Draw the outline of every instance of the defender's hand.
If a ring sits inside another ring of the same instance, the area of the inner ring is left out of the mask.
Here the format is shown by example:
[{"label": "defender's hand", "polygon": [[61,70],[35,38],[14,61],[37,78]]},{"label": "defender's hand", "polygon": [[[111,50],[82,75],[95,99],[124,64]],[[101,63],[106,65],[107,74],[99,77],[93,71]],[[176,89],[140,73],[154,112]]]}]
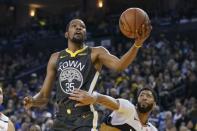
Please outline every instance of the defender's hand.
[{"label": "defender's hand", "polygon": [[74,100],[78,102],[80,102],[75,105],[76,107],[79,106],[83,106],[93,104],[96,102],[96,97],[94,96],[96,95],[90,94],[87,92],[79,89],[75,89],[72,94],[71,93],[69,99]]}]

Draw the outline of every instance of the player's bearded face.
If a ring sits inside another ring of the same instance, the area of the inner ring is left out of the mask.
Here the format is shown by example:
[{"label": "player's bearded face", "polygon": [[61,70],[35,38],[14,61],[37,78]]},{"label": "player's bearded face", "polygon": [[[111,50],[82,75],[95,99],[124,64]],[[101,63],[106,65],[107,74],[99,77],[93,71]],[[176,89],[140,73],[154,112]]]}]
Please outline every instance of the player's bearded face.
[{"label": "player's bearded face", "polygon": [[78,20],[74,20],[72,21],[71,21],[68,32],[68,38],[75,44],[83,44],[86,38],[86,29],[85,25],[82,21]]},{"label": "player's bearded face", "polygon": [[145,90],[141,92],[138,97],[137,108],[138,111],[142,113],[146,113],[151,111],[153,107],[155,102],[154,103],[154,98],[151,92],[147,90]]},{"label": "player's bearded face", "polygon": [[140,113],[146,113],[152,110],[153,106],[153,103],[147,104],[142,103],[138,102],[137,104],[137,108]]}]

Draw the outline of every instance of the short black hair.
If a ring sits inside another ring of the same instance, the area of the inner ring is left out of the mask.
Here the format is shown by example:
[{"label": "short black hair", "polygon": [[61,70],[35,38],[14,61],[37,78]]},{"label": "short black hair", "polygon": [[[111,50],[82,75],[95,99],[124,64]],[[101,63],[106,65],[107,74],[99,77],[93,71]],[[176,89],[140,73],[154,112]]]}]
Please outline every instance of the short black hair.
[{"label": "short black hair", "polygon": [[137,93],[137,100],[139,96],[142,91],[146,90],[151,92],[153,96],[156,103],[158,102],[157,94],[156,93],[153,88],[148,87],[144,87],[144,88],[139,89]]},{"label": "short black hair", "polygon": [[66,28],[65,32],[68,32],[69,27],[72,20],[76,19],[80,19],[81,21],[81,18],[79,17],[73,17],[73,18],[69,20],[67,26],[66,24]]}]

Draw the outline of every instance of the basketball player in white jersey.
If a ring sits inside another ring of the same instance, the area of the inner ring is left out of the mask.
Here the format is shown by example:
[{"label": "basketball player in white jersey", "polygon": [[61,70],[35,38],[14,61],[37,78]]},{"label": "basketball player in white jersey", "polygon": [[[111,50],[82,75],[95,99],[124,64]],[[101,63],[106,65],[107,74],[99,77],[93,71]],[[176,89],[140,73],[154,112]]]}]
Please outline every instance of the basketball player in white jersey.
[{"label": "basketball player in white jersey", "polygon": [[[14,125],[13,124],[9,119],[9,118],[2,113],[0,111],[0,131],[15,131]],[[0,87],[0,104],[4,103],[3,102],[3,94],[2,87]]]},{"label": "basketball player in white jersey", "polygon": [[[80,102],[75,106],[81,106],[89,104],[93,104],[97,103],[100,104],[113,111],[105,120],[105,124],[109,125],[109,126],[117,128],[120,131],[157,131],[157,130],[152,124],[148,122],[148,119],[149,115],[156,104],[157,98],[156,93],[150,88],[142,88],[142,89],[138,91],[137,98],[137,104],[136,106],[134,105],[129,101],[125,99],[115,99],[109,96],[103,95],[96,92],[92,94],[87,93],[86,91],[80,90],[75,90],[73,94],[71,94],[69,98],[71,99]],[[100,129],[100,131],[114,131],[114,128],[113,130],[109,130],[109,128],[104,128],[106,129]]]}]

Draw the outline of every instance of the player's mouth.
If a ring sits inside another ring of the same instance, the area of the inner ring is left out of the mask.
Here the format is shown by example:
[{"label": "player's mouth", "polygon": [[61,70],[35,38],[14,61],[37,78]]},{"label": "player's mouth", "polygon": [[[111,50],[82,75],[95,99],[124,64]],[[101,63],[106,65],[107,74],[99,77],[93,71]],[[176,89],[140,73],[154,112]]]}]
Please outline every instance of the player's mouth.
[{"label": "player's mouth", "polygon": [[146,107],[148,106],[148,103],[147,102],[143,102],[142,101],[141,106]]},{"label": "player's mouth", "polygon": [[82,35],[82,33],[81,32],[77,32],[73,35]]}]

